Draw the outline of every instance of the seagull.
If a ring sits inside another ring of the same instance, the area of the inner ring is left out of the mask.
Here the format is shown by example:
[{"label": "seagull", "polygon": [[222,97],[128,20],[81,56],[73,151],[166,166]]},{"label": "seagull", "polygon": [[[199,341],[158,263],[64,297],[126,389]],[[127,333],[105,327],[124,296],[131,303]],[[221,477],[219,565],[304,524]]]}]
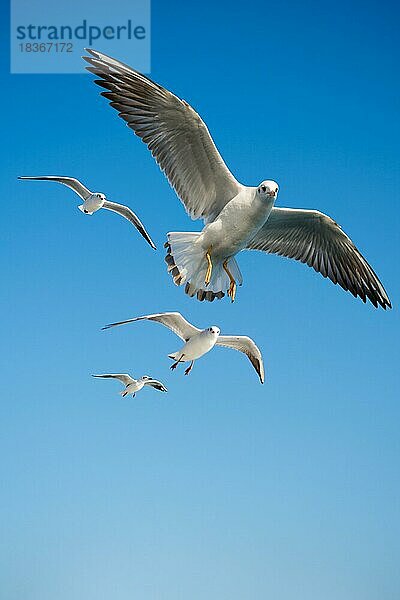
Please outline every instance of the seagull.
[{"label": "seagull", "polygon": [[108,201],[103,193],[97,192],[92,192],[76,178],[60,176],[21,176],[17,179],[24,180],[35,180],[54,181],[62,184],[73,190],[85,202],[77,207],[85,214],[91,215],[102,208],[115,212],[119,214],[131,222],[154,250],[156,247],[143,225],[135,213],[128,207],[123,205]]},{"label": "seagull", "polygon": [[93,375],[93,377],[98,378],[111,378],[120,380],[121,382],[125,384],[125,389],[119,393],[124,397],[130,394],[134,397],[137,392],[141,390],[144,386],[148,385],[158,390],[163,392],[167,392],[167,389],[160,381],[156,380],[149,376],[145,375],[137,380],[133,378],[128,374],[101,374],[97,375]]},{"label": "seagull", "polygon": [[183,340],[184,344],[180,350],[167,356],[175,362],[169,367],[173,370],[177,367],[179,363],[190,362],[189,366],[185,371],[185,375],[189,374],[193,367],[194,361],[208,352],[215,346],[222,346],[234,349],[246,354],[256,371],[262,384],[265,381],[263,359],[260,350],[252,339],[246,336],[226,336],[220,335],[220,329],[216,326],[212,326],[202,330],[189,323],[179,312],[167,312],[138,317],[106,325],[102,330],[136,321],[145,320],[156,321],[167,327]]},{"label": "seagull", "polygon": [[234,302],[237,284],[242,285],[242,276],[235,257],[242,249],[258,250],[283,256],[305,263],[364,302],[368,299],[375,307],[392,308],[386,291],[371,267],[344,231],[333,219],[319,211],[274,207],[280,187],[274,180],[265,180],[255,187],[243,185],[237,181],[224,162],[203,120],[188,103],[127,65],[93,49],[87,49],[89,56],[82,57],[90,64],[85,68],[98,77],[95,83],[105,89],[102,94],[127,124],[145,143],[179,197],[192,219],[203,219],[205,225],[201,233],[173,232],[167,234],[167,267],[176,285],[185,285],[185,291],[189,296],[208,301],[222,298],[226,293]]}]

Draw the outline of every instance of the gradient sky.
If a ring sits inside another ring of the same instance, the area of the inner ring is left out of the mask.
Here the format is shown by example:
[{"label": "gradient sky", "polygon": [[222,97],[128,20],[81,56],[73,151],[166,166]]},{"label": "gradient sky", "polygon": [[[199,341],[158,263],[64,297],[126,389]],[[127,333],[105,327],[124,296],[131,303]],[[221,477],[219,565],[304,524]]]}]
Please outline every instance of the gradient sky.
[{"label": "gradient sky", "polygon": [[[6,600],[259,600],[396,600],[400,597],[399,362],[399,79],[398,6],[393,2],[219,2],[204,0],[201,9],[154,0],[152,4],[152,77],[191,103],[201,113],[226,161],[239,180],[254,186],[267,177],[280,182],[278,205],[320,209],[337,220],[369,260],[388,290],[395,309],[385,313],[361,302],[301,264],[259,253],[243,253],[238,259],[245,279],[233,306],[225,300],[211,305],[190,300],[167,276],[162,248],[167,230],[199,230],[202,224],[191,221],[146,149],[101,97],[90,75],[9,75],[7,13],[3,14],[2,91],[1,195],[2,199],[1,255],[2,293],[0,444],[2,490],[0,506],[0,596]],[[264,351],[267,381],[263,387],[246,359],[222,348],[199,360],[188,379],[181,370],[171,373],[166,355],[180,347],[176,336],[154,323],[139,323],[103,333],[99,327],[111,321],[164,310],[178,310],[199,326],[219,325],[224,333],[250,334]],[[80,177],[87,185],[133,207],[146,224],[159,249],[154,253],[126,222],[104,211],[88,219],[75,209],[79,199],[62,186],[16,181],[20,175],[62,174]],[[91,379],[91,372],[149,373],[168,384],[168,396],[147,389],[135,399],[121,400],[118,383]]]}]

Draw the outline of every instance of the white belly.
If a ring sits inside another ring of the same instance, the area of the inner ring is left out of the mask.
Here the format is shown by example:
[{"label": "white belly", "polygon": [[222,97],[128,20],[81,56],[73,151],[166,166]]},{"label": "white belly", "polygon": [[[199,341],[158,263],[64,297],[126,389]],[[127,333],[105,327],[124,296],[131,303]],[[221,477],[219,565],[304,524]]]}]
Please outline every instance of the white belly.
[{"label": "white belly", "polygon": [[214,346],[217,340],[218,335],[212,333],[207,331],[202,331],[191,338],[176,355],[180,356],[182,361],[185,362],[195,360],[199,358],[211,350]]},{"label": "white belly", "polygon": [[102,207],[104,203],[104,199],[100,198],[96,195],[93,194],[86,199],[83,205],[83,209],[88,213],[92,214],[98,210]]},{"label": "white belly", "polygon": [[142,382],[133,382],[127,386],[125,391],[129,394],[133,394],[140,390],[143,387],[144,383]]},{"label": "white belly", "polygon": [[213,257],[227,258],[233,256],[246,247],[248,242],[253,238],[266,221],[272,209],[273,201],[269,202],[262,201],[257,198],[252,188],[248,188],[232,200],[227,204],[218,216],[216,220],[205,227],[202,234],[201,244],[205,250],[212,249],[211,253]]}]

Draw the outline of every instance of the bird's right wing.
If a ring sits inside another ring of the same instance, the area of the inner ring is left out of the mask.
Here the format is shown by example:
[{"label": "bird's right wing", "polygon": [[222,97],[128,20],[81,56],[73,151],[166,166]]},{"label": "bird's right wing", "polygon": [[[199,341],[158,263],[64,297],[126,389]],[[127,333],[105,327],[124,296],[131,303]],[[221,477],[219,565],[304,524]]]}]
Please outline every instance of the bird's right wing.
[{"label": "bird's right wing", "polygon": [[338,283],[345,291],[349,290],[355,297],[360,296],[364,303],[368,298],[375,307],[391,308],[391,304],[387,294],[381,282],[371,267],[351,240],[337,223],[327,215],[315,210],[280,208],[274,207],[268,220],[252,240],[248,244],[247,248],[277,254],[303,262],[324,276],[329,278],[334,284]]},{"label": "bird's right wing", "polygon": [[260,350],[252,339],[246,336],[219,336],[217,339],[216,346],[222,346],[237,350],[246,354],[259,376],[261,383],[264,383],[265,377],[263,361],[262,355]]},{"label": "bird's right wing", "polygon": [[229,170],[221,157],[203,120],[188,103],[127,65],[95,50],[87,49],[90,56],[82,57],[91,65],[86,68],[100,78],[94,82],[107,90],[102,92],[129,127],[144,141],[183,203],[187,211],[193,219],[201,218],[211,222],[229,201],[238,194],[242,187]]},{"label": "bird's right wing", "polygon": [[131,222],[136,228],[139,232],[150,245],[154,250],[156,247],[141,221],[133,211],[127,206],[105,200],[103,204],[103,208],[117,213],[119,214]]},{"label": "bird's right wing", "polygon": [[129,385],[129,384],[134,382],[134,379],[128,374],[100,374],[98,375],[93,375],[93,377],[98,378],[110,378],[117,379],[124,383],[125,385]]},{"label": "bird's right wing", "polygon": [[134,318],[127,320],[106,325],[103,329],[107,329],[116,326],[142,320],[149,320],[159,322],[174,332],[179,337],[183,340],[186,341],[196,334],[200,332],[198,328],[189,323],[179,312],[170,312],[168,313],[162,313],[143,316]]},{"label": "bird's right wing", "polygon": [[17,179],[26,180],[35,180],[54,181],[62,184],[70,188],[76,193],[84,200],[88,198],[91,194],[91,191],[82,184],[78,179],[69,177],[59,176],[21,176]]},{"label": "bird's right wing", "polygon": [[167,392],[167,389],[160,381],[152,379],[151,380],[147,380],[144,385],[148,385],[158,390],[163,392]]}]

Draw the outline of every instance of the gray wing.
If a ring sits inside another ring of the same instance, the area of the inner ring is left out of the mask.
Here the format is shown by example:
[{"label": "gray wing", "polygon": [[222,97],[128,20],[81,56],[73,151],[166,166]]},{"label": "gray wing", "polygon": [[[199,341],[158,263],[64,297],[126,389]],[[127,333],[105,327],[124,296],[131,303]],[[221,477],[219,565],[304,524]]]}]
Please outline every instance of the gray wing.
[{"label": "gray wing", "polygon": [[162,313],[143,316],[134,318],[127,320],[106,325],[103,329],[107,329],[116,326],[142,320],[149,320],[159,322],[174,332],[179,337],[186,342],[190,338],[201,330],[189,323],[179,312],[170,312],[168,313]]},{"label": "gray wing", "polygon": [[375,307],[391,308],[391,303],[385,290],[374,271],[350,239],[336,222],[326,215],[318,211],[281,208],[273,208],[269,219],[246,248],[277,254],[303,262],[347,291],[351,292],[355,297],[360,296],[364,303],[368,298]]},{"label": "gray wing", "polygon": [[163,392],[167,392],[167,389],[160,381],[153,379],[145,381],[145,385],[148,385],[158,390]]},{"label": "gray wing", "polygon": [[265,379],[263,360],[262,355],[260,350],[252,339],[246,336],[222,336],[220,335],[217,340],[216,345],[231,348],[246,354],[259,376],[261,384],[263,384]]},{"label": "gray wing", "polygon": [[102,208],[115,212],[119,214],[131,222],[150,245],[154,250],[156,247],[146,230],[142,223],[135,213],[127,206],[112,202],[108,201],[105,201]]},{"label": "gray wing", "polygon": [[193,219],[202,218],[210,222],[218,215],[227,202],[237,195],[242,187],[233,176],[225,164],[213,141],[205,124],[189,104],[128,66],[97,51],[88,49],[91,56],[82,57],[91,65],[86,69],[101,78],[94,82],[108,91],[101,93],[110,101],[110,105],[118,111],[120,116],[127,124],[146,144]]},{"label": "gray wing", "polygon": [[76,193],[84,200],[90,196],[92,192],[78,180],[75,178],[60,176],[21,176],[17,179],[26,180],[33,180],[54,181],[62,184],[70,188]]},{"label": "gray wing", "polygon": [[135,380],[128,374],[101,374],[97,375],[93,375],[93,377],[98,378],[111,378],[120,380],[122,382],[126,385],[127,385],[134,382]]}]

